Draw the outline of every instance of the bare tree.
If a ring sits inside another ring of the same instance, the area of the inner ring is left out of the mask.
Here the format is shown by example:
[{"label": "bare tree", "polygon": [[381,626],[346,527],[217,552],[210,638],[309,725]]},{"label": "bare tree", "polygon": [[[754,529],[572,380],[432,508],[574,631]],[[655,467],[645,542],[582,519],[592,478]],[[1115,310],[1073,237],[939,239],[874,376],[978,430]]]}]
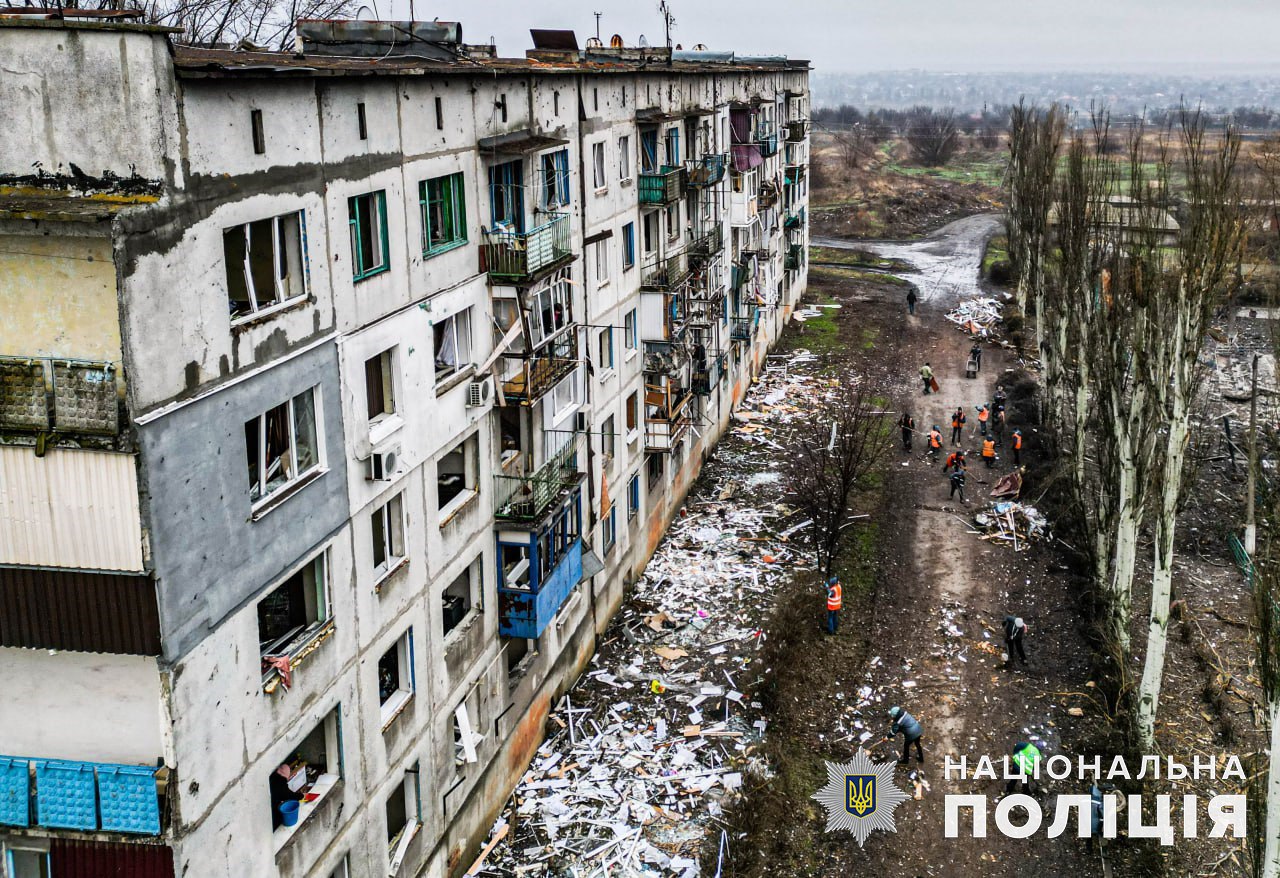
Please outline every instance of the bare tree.
[{"label": "bare tree", "polygon": [[960,148],[960,131],[953,109],[937,111],[929,107],[916,107],[911,112],[905,128],[904,136],[913,159],[921,165],[933,167],[945,165],[953,158]]},{"label": "bare tree", "polygon": [[[355,0],[142,0],[137,6],[149,22],[185,28],[179,40],[187,44],[205,46],[246,42],[255,46],[283,51],[292,48],[296,22],[300,19],[319,19],[351,17],[359,5]],[[119,0],[102,0],[101,6],[110,6]]]},{"label": "bare tree", "polygon": [[835,135],[835,143],[843,166],[850,170],[857,170],[874,154],[876,141],[869,131],[860,124],[855,124],[848,130]]},{"label": "bare tree", "polygon": [[784,470],[785,482],[790,501],[814,524],[808,531],[825,578],[831,574],[849,518],[851,504],[858,490],[864,487],[890,444],[891,432],[870,392],[843,380],[795,436],[791,453]]}]

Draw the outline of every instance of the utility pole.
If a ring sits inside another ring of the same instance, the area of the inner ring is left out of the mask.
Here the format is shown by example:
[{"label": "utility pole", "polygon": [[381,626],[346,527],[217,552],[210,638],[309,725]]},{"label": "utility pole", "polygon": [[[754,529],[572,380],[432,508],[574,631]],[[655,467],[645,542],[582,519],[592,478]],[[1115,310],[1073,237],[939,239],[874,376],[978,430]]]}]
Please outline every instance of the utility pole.
[{"label": "utility pole", "polygon": [[1252,361],[1249,433],[1249,458],[1247,488],[1247,518],[1245,530],[1244,549],[1251,559],[1254,555],[1256,546],[1256,533],[1255,502],[1257,458],[1256,420],[1259,354],[1254,354]]}]

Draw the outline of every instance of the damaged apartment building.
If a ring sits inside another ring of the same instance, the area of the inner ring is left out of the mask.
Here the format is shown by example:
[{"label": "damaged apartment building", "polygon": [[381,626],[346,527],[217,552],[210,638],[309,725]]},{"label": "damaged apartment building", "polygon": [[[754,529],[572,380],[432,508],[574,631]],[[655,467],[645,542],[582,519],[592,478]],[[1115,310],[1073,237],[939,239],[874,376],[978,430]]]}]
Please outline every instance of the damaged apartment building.
[{"label": "damaged apartment building", "polygon": [[591,44],[580,50],[571,31],[534,32],[535,47],[519,59],[465,43],[457,23],[301,21],[294,53],[185,47],[179,33],[119,12],[0,10],[0,314],[0,872],[11,878],[75,876],[455,876],[465,870],[543,736],[548,711],[592,657],[597,637],[640,572],[806,288],[808,63],[780,58]]}]

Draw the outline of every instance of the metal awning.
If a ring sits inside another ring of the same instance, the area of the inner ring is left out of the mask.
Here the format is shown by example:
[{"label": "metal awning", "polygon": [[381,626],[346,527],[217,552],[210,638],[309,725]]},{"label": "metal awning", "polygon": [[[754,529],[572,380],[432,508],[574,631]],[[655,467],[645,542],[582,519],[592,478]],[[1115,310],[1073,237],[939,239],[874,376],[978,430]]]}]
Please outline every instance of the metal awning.
[{"label": "metal awning", "polygon": [[669,113],[657,107],[637,110],[636,115],[636,122],[643,124],[656,124],[681,119],[682,115]]},{"label": "metal awning", "polygon": [[593,550],[584,548],[582,555],[582,572],[584,580],[588,579],[604,570],[603,563]]},{"label": "metal awning", "polygon": [[514,132],[483,138],[478,141],[478,146],[481,152],[493,154],[520,155],[569,144],[567,140],[545,134],[535,133],[530,128]]}]

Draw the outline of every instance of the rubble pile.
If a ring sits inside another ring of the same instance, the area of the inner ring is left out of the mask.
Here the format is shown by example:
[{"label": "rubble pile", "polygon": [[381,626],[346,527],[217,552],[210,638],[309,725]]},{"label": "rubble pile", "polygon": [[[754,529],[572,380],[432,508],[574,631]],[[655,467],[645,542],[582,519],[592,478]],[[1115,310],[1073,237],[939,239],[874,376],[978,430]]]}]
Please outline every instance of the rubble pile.
[{"label": "rubble pile", "polygon": [[985,541],[996,541],[1010,544],[1016,552],[1027,548],[1032,540],[1048,536],[1049,521],[1032,505],[1014,502],[997,502],[974,515],[974,522],[986,533],[979,538]]},{"label": "rubble pile", "polygon": [[947,319],[972,335],[985,338],[990,336],[1001,319],[1002,303],[995,298],[985,297],[976,297],[963,300],[952,310],[945,315]]},{"label": "rubble pile", "polygon": [[768,469],[779,445],[777,427],[800,416],[829,385],[803,371],[815,358],[804,352],[771,361],[733,419],[733,426],[604,636],[587,672],[553,710],[549,732],[490,837],[503,840],[471,874],[497,876],[699,876],[701,842],[722,832],[716,821],[751,777],[767,777],[769,768],[755,753],[769,723],[753,693],[767,670],[758,661],[765,622],[782,579],[809,564],[787,541],[808,522],[783,527],[794,511],[780,502],[781,477]]}]

